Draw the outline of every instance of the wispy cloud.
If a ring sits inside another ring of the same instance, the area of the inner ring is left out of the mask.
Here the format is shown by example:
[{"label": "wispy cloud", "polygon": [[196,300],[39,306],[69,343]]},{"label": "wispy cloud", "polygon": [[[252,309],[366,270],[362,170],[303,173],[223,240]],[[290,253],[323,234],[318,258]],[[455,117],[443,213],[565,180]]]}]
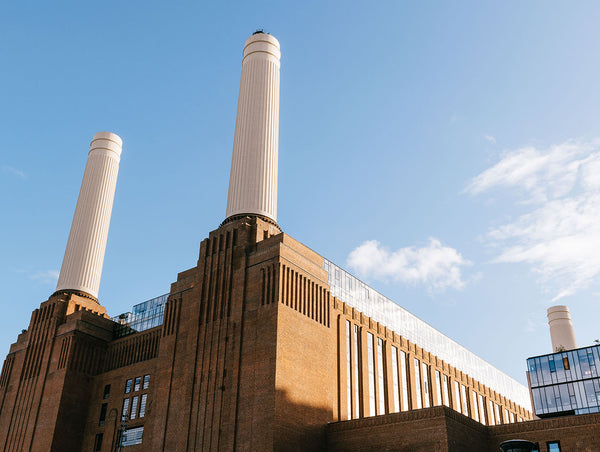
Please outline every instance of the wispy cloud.
[{"label": "wispy cloud", "polygon": [[525,203],[526,212],[498,227],[490,228],[487,236],[493,245],[499,246],[500,251],[493,261],[500,263],[526,263],[539,275],[544,288],[553,294],[552,301],[574,294],[590,286],[594,280],[600,276],[600,142],[568,142],[545,149],[526,147],[504,153],[500,161],[471,180],[465,191],[472,194],[480,194],[495,189],[510,189],[514,191],[518,200]]},{"label": "wispy cloud", "polygon": [[496,138],[494,136],[490,135],[484,135],[484,138],[489,142],[493,144],[497,143],[496,142]]},{"label": "wispy cloud", "polygon": [[29,278],[33,280],[38,281],[44,284],[56,284],[59,276],[59,272],[55,270],[47,270],[45,271],[40,271],[29,275]]},{"label": "wispy cloud", "polygon": [[11,166],[2,164],[0,168],[1,168],[4,173],[7,173],[15,175],[23,179],[24,180],[28,179],[27,178],[26,174],[22,171],[15,168]]},{"label": "wispy cloud", "polygon": [[442,245],[438,239],[430,238],[428,245],[420,248],[414,247],[407,247],[392,251],[384,247],[376,240],[366,241],[350,253],[346,263],[362,278],[371,278],[385,281],[391,280],[411,285],[422,285],[431,291],[442,291],[448,288],[462,289],[465,285],[461,272],[461,268],[471,264],[456,249]]}]

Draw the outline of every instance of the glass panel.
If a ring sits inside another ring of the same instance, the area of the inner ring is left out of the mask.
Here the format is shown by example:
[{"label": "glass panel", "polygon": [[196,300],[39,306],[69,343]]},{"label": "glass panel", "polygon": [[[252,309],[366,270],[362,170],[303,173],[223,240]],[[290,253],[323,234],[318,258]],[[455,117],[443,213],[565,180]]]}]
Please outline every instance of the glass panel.
[{"label": "glass panel", "polygon": [[377,338],[378,356],[378,384],[379,390],[378,394],[379,398],[379,410],[378,414],[385,414],[385,389],[384,366],[383,341],[381,338]]},{"label": "glass panel", "polygon": [[140,405],[139,416],[141,418],[145,416],[145,412],[147,400],[147,394],[143,394],[141,397]]},{"label": "glass panel", "polygon": [[[529,392],[527,388],[494,367],[467,349],[396,304],[328,260],[324,259],[323,267],[327,272],[332,295],[399,334],[472,377],[481,382],[485,382],[488,387],[505,396],[522,406],[528,408],[530,404]],[[347,278],[351,280],[351,284],[346,283]]]},{"label": "glass panel", "polygon": [[138,444],[142,444],[143,435],[143,431],[144,427],[142,426],[125,430],[121,439],[121,446],[130,446]]},{"label": "glass panel", "polygon": [[472,409],[472,414],[475,420],[479,422],[479,410],[477,404],[477,393],[474,391],[472,391],[472,396],[473,394],[472,401],[473,404]]},{"label": "glass panel", "polygon": [[480,393],[479,396],[479,401],[480,417],[480,421],[482,424],[487,425],[487,422],[485,414],[485,405],[483,396]]},{"label": "glass panel", "polygon": [[466,386],[462,385],[461,388],[462,409],[462,413],[467,416],[469,416],[469,413],[467,401],[467,390]]},{"label": "glass panel", "polygon": [[160,296],[132,306],[132,311],[121,314],[112,318],[113,321],[121,325],[115,332],[116,337],[122,337],[137,331],[142,331],[162,325],[164,314],[164,308],[169,294],[165,294]]},{"label": "glass panel", "polygon": [[141,381],[141,377],[136,377],[135,379],[134,388],[134,392],[140,390]]},{"label": "glass panel", "polygon": [[394,403],[394,407],[392,412],[399,412],[400,410],[399,383],[398,376],[398,361],[397,363],[398,355],[398,349],[394,346],[392,346],[392,371],[393,387]]},{"label": "glass panel", "polygon": [[435,372],[436,385],[435,398],[435,405],[442,405],[442,401],[441,401],[443,389],[442,385],[441,376],[440,372],[437,369]]},{"label": "glass panel", "polygon": [[360,418],[360,396],[359,369],[358,352],[360,340],[359,339],[359,329],[358,325],[354,325],[354,340],[353,347],[354,369],[354,402],[355,418]]},{"label": "glass panel", "polygon": [[368,362],[368,373],[369,395],[369,408],[370,410],[369,415],[372,416],[376,414],[375,407],[375,384],[374,365],[375,367],[374,358],[374,337],[372,333],[368,332],[367,333]]},{"label": "glass panel", "polygon": [[444,374],[443,377],[443,401],[444,405],[449,407],[448,387],[449,383],[448,376]]},{"label": "glass panel", "polygon": [[415,385],[416,401],[416,405],[417,409],[423,408],[422,407],[422,397],[421,388],[420,371],[419,360],[415,358],[414,361],[414,375]]},{"label": "glass panel", "polygon": [[460,388],[459,384],[455,379],[454,381],[454,395],[453,393],[454,401],[454,409],[460,413],[463,411],[461,411],[460,394]]},{"label": "glass panel", "polygon": [[407,357],[405,352],[401,351],[401,369],[402,391],[403,396],[402,399],[402,410],[406,412],[409,408],[409,376],[407,372]]},{"label": "glass panel", "polygon": [[128,416],[129,412],[129,406],[130,400],[131,399],[127,398],[123,400],[122,413],[122,419],[124,419]]},{"label": "glass panel", "polygon": [[126,382],[125,393],[127,394],[131,392],[132,383],[132,379],[128,379]]},{"label": "glass panel", "polygon": [[422,366],[423,386],[423,404],[425,408],[426,408],[430,407],[429,374],[429,366],[423,362]]},{"label": "glass panel", "polygon": [[149,385],[150,375],[148,374],[144,376],[143,385],[142,384],[142,389],[148,389]]},{"label": "glass panel", "polygon": [[346,356],[347,378],[347,413],[348,419],[352,419],[352,401],[351,396],[352,392],[351,371],[352,371],[351,362],[351,323],[347,319],[346,324]]},{"label": "glass panel", "polygon": [[130,419],[135,419],[135,418],[137,414],[138,404],[139,400],[139,396],[134,396],[132,400],[131,409]]}]

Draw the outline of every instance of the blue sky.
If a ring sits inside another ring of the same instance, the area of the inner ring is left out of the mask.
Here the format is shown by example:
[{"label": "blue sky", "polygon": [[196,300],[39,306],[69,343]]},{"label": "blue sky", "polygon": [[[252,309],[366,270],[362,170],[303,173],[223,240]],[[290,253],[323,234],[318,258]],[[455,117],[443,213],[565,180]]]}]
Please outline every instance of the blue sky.
[{"label": "blue sky", "polygon": [[282,48],[278,220],[284,231],[349,271],[524,384],[526,357],[552,351],[544,310],[553,303],[569,305],[580,346],[599,338],[600,212],[600,31],[598,2],[302,2],[302,8],[287,2],[103,2],[4,2],[0,7],[0,128],[3,134],[0,143],[0,282],[3,292],[0,325],[0,357],[4,356],[22,328],[27,328],[31,312],[54,291],[92,135],[105,130],[121,135],[124,145],[99,298],[112,316],[127,310],[134,304],[167,292],[177,273],[195,265],[200,241],[224,219],[243,42],[258,27],[277,36]]}]

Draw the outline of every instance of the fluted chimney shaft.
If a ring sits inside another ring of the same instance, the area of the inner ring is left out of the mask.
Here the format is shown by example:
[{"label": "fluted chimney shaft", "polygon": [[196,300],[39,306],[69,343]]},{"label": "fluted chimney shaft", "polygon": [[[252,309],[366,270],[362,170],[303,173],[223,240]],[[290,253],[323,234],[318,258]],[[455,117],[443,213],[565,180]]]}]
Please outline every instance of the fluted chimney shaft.
[{"label": "fluted chimney shaft", "polygon": [[561,305],[548,308],[547,313],[553,351],[569,350],[576,349],[577,347],[574,330],[571,319],[570,312],[567,306]]},{"label": "fluted chimney shaft", "polygon": [[87,162],[68,240],[56,290],[58,291],[69,290],[83,292],[97,299],[116,184],[122,146],[122,139],[115,134],[108,132],[100,132],[95,135],[91,143]]},{"label": "fluted chimney shaft", "polygon": [[278,40],[269,34],[257,32],[246,41],[243,53],[242,69],[236,122],[226,215],[226,219],[235,215],[246,214],[262,216],[277,222],[277,176],[278,154],[279,112],[280,61],[280,49]]}]

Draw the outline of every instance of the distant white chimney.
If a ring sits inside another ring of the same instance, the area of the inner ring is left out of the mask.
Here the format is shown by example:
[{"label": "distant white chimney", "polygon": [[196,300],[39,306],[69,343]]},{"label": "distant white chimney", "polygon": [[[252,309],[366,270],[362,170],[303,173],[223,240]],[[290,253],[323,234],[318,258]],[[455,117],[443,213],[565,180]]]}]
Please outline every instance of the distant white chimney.
[{"label": "distant white chimney", "polygon": [[56,290],[70,290],[83,292],[97,299],[109,227],[122,147],[122,141],[120,137],[110,132],[100,132],[95,135],[91,143],[88,158],[64,256]]},{"label": "distant white chimney", "polygon": [[235,215],[246,214],[263,216],[277,222],[278,146],[279,122],[280,48],[278,39],[268,34],[257,32],[248,38],[244,48],[231,169],[226,215],[226,219]]},{"label": "distant white chimney", "polygon": [[550,307],[547,311],[548,323],[549,325],[553,351],[555,352],[565,350],[570,350],[578,348],[569,310],[567,306],[561,305]]}]

